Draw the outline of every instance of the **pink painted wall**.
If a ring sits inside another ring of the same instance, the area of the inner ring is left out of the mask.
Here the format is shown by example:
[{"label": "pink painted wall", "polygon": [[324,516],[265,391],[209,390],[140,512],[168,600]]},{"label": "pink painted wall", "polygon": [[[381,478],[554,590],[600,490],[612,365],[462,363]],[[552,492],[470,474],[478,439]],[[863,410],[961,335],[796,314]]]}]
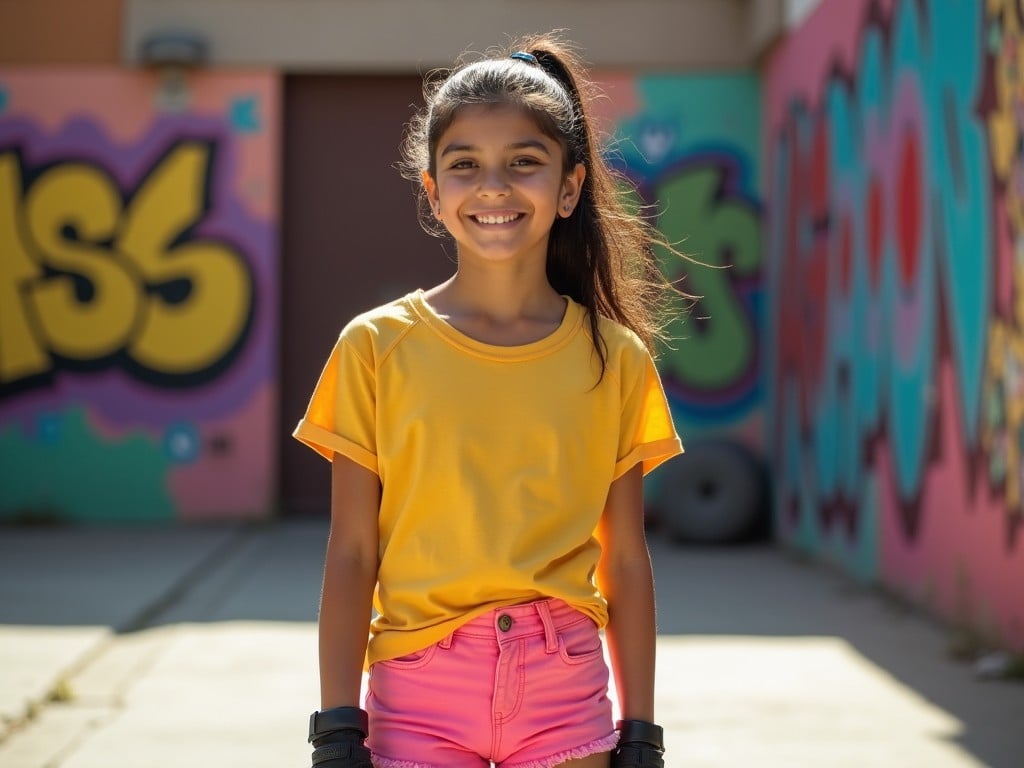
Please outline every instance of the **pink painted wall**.
[{"label": "pink painted wall", "polygon": [[192,75],[176,85],[156,74],[99,68],[76,70],[0,68],[0,406],[0,518],[85,520],[253,518],[268,515],[275,500],[277,428],[278,223],[280,86],[276,74],[261,72]]},{"label": "pink painted wall", "polygon": [[1024,651],[1024,502],[1022,498],[1024,427],[1024,264],[1016,254],[1024,253],[1024,166],[1018,149],[1024,129],[1021,53],[1024,39],[1012,1],[944,3],[940,0],[825,0],[775,51],[764,72],[767,275],[769,451],[773,465],[778,530],[787,543],[839,563],[866,580],[885,584],[992,643]]}]

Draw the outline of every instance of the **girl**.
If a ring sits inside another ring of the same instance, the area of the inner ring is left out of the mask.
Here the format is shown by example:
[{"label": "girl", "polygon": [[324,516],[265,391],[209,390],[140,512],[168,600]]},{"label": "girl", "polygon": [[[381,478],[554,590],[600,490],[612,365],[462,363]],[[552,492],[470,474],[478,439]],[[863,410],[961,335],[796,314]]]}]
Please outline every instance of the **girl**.
[{"label": "girl", "polygon": [[[358,316],[344,327],[294,435],[332,461],[332,513],[319,618],[321,707],[309,721],[314,764],[326,768],[370,768],[406,768],[662,766],[662,732],[654,723],[655,610],[651,567],[643,527],[642,475],[682,451],[649,350],[659,330],[654,309],[671,291],[652,262],[656,232],[621,203],[615,179],[603,160],[588,113],[591,87],[571,50],[552,34],[525,40],[508,51],[458,67],[426,90],[427,108],[408,127],[402,169],[417,185],[424,219],[451,235],[457,247],[457,269],[451,279]],[[604,629],[622,718],[614,727],[600,629]],[[369,671],[364,710],[359,707],[364,662]]]}]

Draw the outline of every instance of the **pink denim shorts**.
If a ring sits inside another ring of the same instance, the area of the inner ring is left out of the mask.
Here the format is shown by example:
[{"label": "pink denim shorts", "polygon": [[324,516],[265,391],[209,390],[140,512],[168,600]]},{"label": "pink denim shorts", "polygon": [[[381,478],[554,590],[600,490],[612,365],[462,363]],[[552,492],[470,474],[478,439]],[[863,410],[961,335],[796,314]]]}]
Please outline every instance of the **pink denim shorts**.
[{"label": "pink denim shorts", "polygon": [[608,690],[609,674],[597,625],[588,617],[560,600],[551,599],[495,609],[472,620],[435,645],[404,657],[375,663],[371,668],[365,706],[371,718],[368,745],[379,768],[483,768],[492,762],[503,768],[550,768],[568,760],[612,750],[616,742]]}]

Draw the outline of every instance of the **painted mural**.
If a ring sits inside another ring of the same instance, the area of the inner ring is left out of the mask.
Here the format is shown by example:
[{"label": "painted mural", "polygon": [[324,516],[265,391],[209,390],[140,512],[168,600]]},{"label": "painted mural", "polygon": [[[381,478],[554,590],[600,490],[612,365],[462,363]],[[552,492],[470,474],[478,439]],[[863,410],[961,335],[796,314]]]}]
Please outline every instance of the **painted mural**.
[{"label": "painted mural", "polygon": [[669,330],[674,340],[660,352],[659,366],[677,426],[685,442],[710,434],[730,437],[760,453],[763,443],[763,403],[761,349],[762,258],[758,167],[761,113],[759,80],[752,74],[602,76],[601,83],[608,100],[600,102],[612,141],[609,159],[631,181],[666,238],[694,261],[663,258],[664,274],[700,300]]},{"label": "painted mural", "polygon": [[1021,537],[1024,430],[1024,219],[1021,212],[1024,20],[1017,0],[825,0],[772,56],[765,77],[767,345],[768,429],[778,531],[793,546],[831,558],[865,580],[883,583],[993,644],[1024,651],[1024,542]]},{"label": "painted mural", "polygon": [[276,407],[278,80],[271,74],[201,74],[184,83],[167,83],[157,73],[0,70],[0,519],[35,521],[198,519],[266,516],[274,500]]}]

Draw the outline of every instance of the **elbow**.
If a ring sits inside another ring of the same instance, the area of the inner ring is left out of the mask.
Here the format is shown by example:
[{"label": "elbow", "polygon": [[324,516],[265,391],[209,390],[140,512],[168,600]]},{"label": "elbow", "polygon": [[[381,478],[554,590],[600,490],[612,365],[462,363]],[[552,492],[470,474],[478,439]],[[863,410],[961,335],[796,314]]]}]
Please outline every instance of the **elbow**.
[{"label": "elbow", "polygon": [[621,595],[626,599],[633,595],[641,595],[653,590],[653,573],[649,557],[644,556],[621,560],[616,560],[602,563],[597,572],[597,581],[598,587],[606,599],[611,602]]}]

